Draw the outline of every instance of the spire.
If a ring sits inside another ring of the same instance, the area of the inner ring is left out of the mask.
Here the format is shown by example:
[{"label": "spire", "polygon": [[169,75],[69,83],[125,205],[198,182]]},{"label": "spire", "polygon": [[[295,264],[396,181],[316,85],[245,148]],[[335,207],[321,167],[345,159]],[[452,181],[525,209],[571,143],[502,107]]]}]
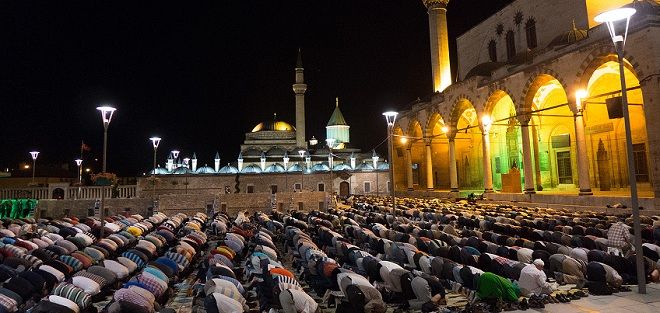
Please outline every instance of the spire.
[{"label": "spire", "polygon": [[296,66],[296,68],[303,68],[302,58],[301,49],[300,47],[298,50],[298,52]]},{"label": "spire", "polygon": [[277,114],[275,111],[273,114],[273,121],[277,121]]},{"label": "spire", "polygon": [[192,159],[197,159],[196,153],[194,151],[193,154]]},{"label": "spire", "polygon": [[378,157],[378,156],[375,151],[375,150],[374,148],[372,155],[372,157]]},{"label": "spire", "polygon": [[213,159],[218,160],[220,159],[219,152],[216,152],[215,157],[215,158]]},{"label": "spire", "polygon": [[337,96],[336,99],[336,106],[327,124],[327,126],[346,125],[348,125],[347,124],[344,117],[339,108],[339,101]]}]

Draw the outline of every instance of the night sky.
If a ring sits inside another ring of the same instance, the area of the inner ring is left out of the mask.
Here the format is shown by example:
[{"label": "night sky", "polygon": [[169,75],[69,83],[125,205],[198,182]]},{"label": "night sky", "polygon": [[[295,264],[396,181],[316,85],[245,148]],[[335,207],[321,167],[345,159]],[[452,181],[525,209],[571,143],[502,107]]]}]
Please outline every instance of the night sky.
[{"label": "night sky", "polygon": [[[351,128],[351,145],[369,151],[385,139],[386,129],[381,112],[391,109],[405,109],[410,101],[431,94],[431,78],[427,14],[421,0],[248,1],[244,0],[180,1],[33,1],[0,1],[0,168],[17,168],[19,163],[30,160],[28,152],[34,149],[41,151],[38,164],[72,163],[79,156],[81,139],[92,148],[89,159],[102,154],[102,122],[95,106],[108,103],[118,108],[109,129],[108,170],[123,175],[137,175],[151,168],[153,152],[148,136],[157,135],[162,137],[158,163],[163,166],[167,151],[178,148],[184,157],[196,152],[201,166],[207,163],[212,166],[213,155],[219,150],[223,164],[235,161],[244,137],[258,122],[272,119],[272,113],[295,126],[293,82],[297,48],[302,48],[307,90],[306,97],[307,138],[314,136],[322,142],[325,137],[325,126],[334,107],[334,98],[339,95],[341,109]],[[453,63],[455,54],[455,38],[511,1],[507,0],[460,0],[449,3],[448,23]],[[385,145],[377,149],[385,154]]]}]

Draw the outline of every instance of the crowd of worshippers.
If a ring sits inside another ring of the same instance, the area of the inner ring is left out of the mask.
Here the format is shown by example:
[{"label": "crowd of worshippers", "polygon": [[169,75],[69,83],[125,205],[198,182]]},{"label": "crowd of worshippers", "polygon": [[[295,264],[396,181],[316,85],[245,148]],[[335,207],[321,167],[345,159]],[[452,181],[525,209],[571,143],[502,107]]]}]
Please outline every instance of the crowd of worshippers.
[{"label": "crowd of worshippers", "polygon": [[281,235],[282,225],[273,221],[264,213],[255,213],[252,217],[240,212],[234,221],[224,214],[217,214],[211,224],[211,238],[222,237],[215,248],[212,248],[197,276],[203,285],[204,306],[207,312],[232,313],[245,312],[249,310],[258,310],[262,312],[274,312],[280,310],[286,313],[307,312],[307,313],[320,312],[319,305],[302,287],[293,273],[286,268],[276,244]]},{"label": "crowd of worshippers", "polygon": [[146,218],[139,215],[105,217],[103,224],[100,219],[68,217],[57,219],[46,218],[40,219],[27,218],[2,221],[0,251],[0,281],[4,282],[0,288],[0,312],[70,313],[117,312],[148,313],[169,311],[164,307],[172,293],[172,285],[191,270],[191,264],[204,248],[207,238],[203,228],[208,218],[202,212],[191,216],[179,214],[169,217],[160,212]]},{"label": "crowd of worshippers", "polygon": [[[207,310],[211,312],[229,312],[222,306],[231,302],[234,306],[246,309],[245,303],[253,297],[258,298],[260,311],[283,309],[285,313],[318,311],[319,307],[311,296],[302,288],[295,275],[284,266],[275,244],[278,238],[284,241],[285,255],[291,256],[299,278],[304,280],[318,295],[335,303],[337,312],[386,312],[388,305],[431,313],[446,304],[446,290],[463,293],[470,303],[481,303],[496,311],[502,308],[540,308],[549,303],[568,302],[590,294],[602,295],[631,290],[623,285],[637,283],[630,217],[587,212],[574,212],[461,202],[443,202],[436,200],[402,199],[395,210],[376,198],[357,198],[350,209],[331,209],[327,212],[255,213],[251,218],[241,212],[232,225],[226,215],[213,223],[216,234],[226,232],[224,240],[209,259],[206,278]],[[642,217],[642,230],[645,280],[657,282],[659,277],[660,223],[657,217]],[[235,264],[239,260],[244,267],[243,279],[249,281],[244,287],[237,279]],[[576,288],[569,292],[557,292],[558,285],[573,284]],[[236,290],[222,280],[229,280]]]}]

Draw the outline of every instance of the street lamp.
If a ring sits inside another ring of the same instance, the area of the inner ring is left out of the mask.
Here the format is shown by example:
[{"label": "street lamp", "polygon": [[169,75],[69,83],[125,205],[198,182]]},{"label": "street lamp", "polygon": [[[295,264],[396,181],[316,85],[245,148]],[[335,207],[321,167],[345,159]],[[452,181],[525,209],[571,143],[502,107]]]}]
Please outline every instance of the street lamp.
[{"label": "street lamp", "polygon": [[156,176],[155,178],[156,172],[156,171],[157,149],[160,143],[161,139],[160,137],[150,137],[149,139],[152,143],[154,149],[153,162],[153,167],[152,178],[153,188],[152,201],[153,213],[159,213],[157,212],[156,203]]},{"label": "street lamp", "polygon": [[378,163],[379,157],[376,153],[374,149],[372,155],[373,168],[374,166],[374,171],[376,174],[376,192],[378,198],[379,196],[379,184],[378,179],[379,181],[378,167]]},{"label": "street lamp", "polygon": [[330,194],[332,195],[334,190],[333,175],[332,170],[333,172],[334,159],[333,152],[332,150],[337,140],[334,138],[327,138],[326,141],[327,144],[329,149],[328,162],[330,177]]},{"label": "street lamp", "polygon": [[[109,106],[101,106],[96,108],[101,114],[104,129],[103,146],[103,153],[102,172],[106,174],[107,166],[107,134],[109,125],[111,121],[113,115],[116,110],[116,108]],[[101,226],[99,239],[103,238],[104,232],[104,219],[105,211],[104,207],[105,195],[105,186],[101,186],[101,206],[100,211]]]},{"label": "street lamp", "polygon": [[284,170],[285,176],[285,191],[288,191],[288,166],[289,160],[288,153],[285,151],[283,158],[284,167],[285,171]]},{"label": "street lamp", "polygon": [[388,133],[388,155],[390,183],[391,185],[390,191],[393,208],[394,209],[396,208],[395,197],[395,193],[394,172],[392,156],[393,150],[393,129],[398,113],[399,112],[390,111],[382,113],[386,120]]},{"label": "street lamp", "polygon": [[302,149],[298,151],[298,152],[301,158],[301,166],[300,164],[301,170],[301,185],[300,192],[302,192],[304,185],[304,162],[305,150]]},{"label": "street lamp", "polygon": [[636,173],[633,149],[630,118],[628,107],[627,91],[624,68],[624,49],[628,31],[631,16],[637,11],[633,8],[619,8],[613,10],[607,11],[598,15],[593,19],[597,22],[606,24],[617,54],[618,60],[622,99],[622,111],[624,120],[626,137],[626,147],[630,190],[631,194],[631,201],[633,217],[633,223],[636,258],[636,267],[638,282],[638,291],[641,295],[646,293],[646,277],[644,267],[644,260],[643,256],[639,206],[638,205],[638,197],[636,181]]},{"label": "street lamp", "polygon": [[35,172],[36,160],[40,152],[36,151],[31,151],[33,152],[29,152],[31,156],[33,161],[32,172],[32,180],[31,184],[34,185],[35,183]]},{"label": "street lamp", "polygon": [[82,159],[75,159],[75,162],[78,168],[79,180],[78,185],[78,190],[76,196],[76,198],[79,198],[80,196],[82,181],[82,170],[81,166],[83,161]]}]

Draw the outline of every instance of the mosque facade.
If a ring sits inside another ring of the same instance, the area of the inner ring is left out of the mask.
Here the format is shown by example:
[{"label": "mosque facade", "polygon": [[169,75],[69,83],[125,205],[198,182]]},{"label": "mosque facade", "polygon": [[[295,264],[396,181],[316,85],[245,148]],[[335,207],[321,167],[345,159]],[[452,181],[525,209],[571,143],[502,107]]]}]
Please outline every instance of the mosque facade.
[{"label": "mosque facade", "polygon": [[[211,166],[206,162],[203,166],[195,154],[190,158],[183,158],[175,151],[169,153],[165,167],[158,167],[137,182],[144,196],[150,193],[149,175],[155,173],[157,177],[157,194],[180,193],[182,184],[186,186],[186,193],[204,192],[235,193],[314,191],[333,193],[344,196],[351,194],[376,194],[389,192],[389,165],[386,159],[378,155],[373,151],[366,153],[350,145],[350,127],[340,109],[339,97],[335,101],[335,108],[327,123],[325,140],[320,141],[314,137],[307,138],[305,132],[305,94],[307,87],[304,78],[304,70],[301,54],[299,50],[295,70],[295,80],[292,88],[295,95],[295,126],[280,119],[274,114],[272,120],[260,122],[245,134],[245,138],[240,148],[240,152],[235,161],[224,163],[217,152]],[[235,180],[242,180],[243,186],[239,188]]]},{"label": "mosque facade", "polygon": [[615,107],[620,104],[621,88],[617,56],[607,27],[594,21],[594,15],[616,7],[629,6],[638,10],[631,18],[624,54],[624,71],[631,120],[636,180],[641,196],[656,197],[660,194],[660,126],[652,122],[660,119],[658,104],[660,97],[660,2],[653,0],[640,1],[558,0],[551,1],[517,0],[458,37],[456,42],[458,51],[456,81],[452,79],[449,60],[446,17],[448,0],[422,0],[428,12],[433,89],[428,97],[409,104],[399,115],[394,128],[393,164],[396,190],[425,191],[437,190],[518,193],[554,192],[581,195],[627,195],[629,185],[624,122]]}]

